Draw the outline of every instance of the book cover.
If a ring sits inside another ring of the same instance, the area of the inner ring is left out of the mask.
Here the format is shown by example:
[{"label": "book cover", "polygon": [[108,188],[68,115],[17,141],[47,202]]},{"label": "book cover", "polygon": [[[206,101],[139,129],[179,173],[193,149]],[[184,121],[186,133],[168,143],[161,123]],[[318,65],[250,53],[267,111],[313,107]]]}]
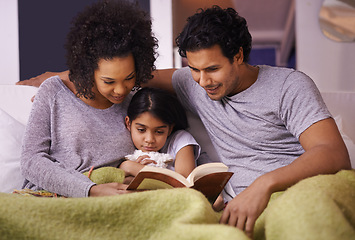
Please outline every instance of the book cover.
[{"label": "book cover", "polygon": [[187,178],[176,172],[168,169],[146,166],[142,169],[132,181],[127,188],[127,190],[151,190],[171,188],[182,187],[189,187],[197,190],[203,193],[211,203],[213,203],[226,185],[233,173],[228,172],[228,167],[222,163],[208,163],[199,166],[194,169]]}]

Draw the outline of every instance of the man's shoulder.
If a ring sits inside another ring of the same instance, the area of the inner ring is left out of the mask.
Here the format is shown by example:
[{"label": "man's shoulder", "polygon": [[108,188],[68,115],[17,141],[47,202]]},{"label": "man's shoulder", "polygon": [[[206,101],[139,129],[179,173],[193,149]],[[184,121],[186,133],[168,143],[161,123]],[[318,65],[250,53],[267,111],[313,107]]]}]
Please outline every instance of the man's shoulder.
[{"label": "man's shoulder", "polygon": [[190,67],[183,67],[178,69],[174,72],[173,77],[173,78],[175,77],[179,77],[188,75],[191,76],[191,72],[189,68]]},{"label": "man's shoulder", "polygon": [[281,74],[284,75],[288,75],[293,72],[298,72],[297,70],[290,68],[285,67],[281,67],[265,65],[258,65],[259,69],[259,73],[261,73],[265,75],[269,75],[269,76]]}]

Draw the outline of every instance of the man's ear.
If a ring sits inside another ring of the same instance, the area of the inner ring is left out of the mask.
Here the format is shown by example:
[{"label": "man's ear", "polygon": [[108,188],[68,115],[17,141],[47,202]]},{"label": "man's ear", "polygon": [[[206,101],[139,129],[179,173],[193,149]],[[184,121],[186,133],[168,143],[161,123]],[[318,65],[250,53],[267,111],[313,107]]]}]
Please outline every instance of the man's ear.
[{"label": "man's ear", "polygon": [[235,60],[238,64],[242,64],[244,59],[243,48],[241,47],[240,46],[239,51],[234,57],[234,62]]},{"label": "man's ear", "polygon": [[126,116],[125,119],[125,125],[128,130],[131,131],[131,124],[130,120],[128,116]]}]

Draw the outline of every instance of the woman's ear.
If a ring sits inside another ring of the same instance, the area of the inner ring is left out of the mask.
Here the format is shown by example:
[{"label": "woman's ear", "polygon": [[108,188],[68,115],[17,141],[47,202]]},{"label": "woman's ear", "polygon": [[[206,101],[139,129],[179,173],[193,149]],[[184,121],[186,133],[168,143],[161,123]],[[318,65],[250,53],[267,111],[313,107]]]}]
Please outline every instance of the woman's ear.
[{"label": "woman's ear", "polygon": [[131,124],[130,120],[128,116],[126,116],[125,119],[125,125],[128,130],[131,131]]}]

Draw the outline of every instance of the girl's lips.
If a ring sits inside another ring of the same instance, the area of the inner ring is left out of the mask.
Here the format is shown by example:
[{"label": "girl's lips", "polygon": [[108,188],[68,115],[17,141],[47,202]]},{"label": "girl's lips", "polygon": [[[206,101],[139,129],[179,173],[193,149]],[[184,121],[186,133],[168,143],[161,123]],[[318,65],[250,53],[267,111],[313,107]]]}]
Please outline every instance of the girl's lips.
[{"label": "girl's lips", "polygon": [[143,145],[143,149],[146,151],[155,151],[155,148],[153,147],[144,147]]}]

